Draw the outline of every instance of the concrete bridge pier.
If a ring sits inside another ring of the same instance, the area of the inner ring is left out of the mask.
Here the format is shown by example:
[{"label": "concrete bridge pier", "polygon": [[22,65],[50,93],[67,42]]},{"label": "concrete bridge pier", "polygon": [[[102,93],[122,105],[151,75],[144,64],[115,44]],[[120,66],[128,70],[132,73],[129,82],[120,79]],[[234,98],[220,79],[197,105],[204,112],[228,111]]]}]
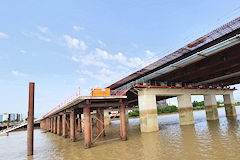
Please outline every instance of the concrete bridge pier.
[{"label": "concrete bridge pier", "polygon": [[224,100],[224,104],[225,108],[226,116],[230,117],[232,116],[236,116],[235,102],[234,101],[233,93],[229,93],[231,94],[227,94],[223,95]]},{"label": "concrete bridge pier", "polygon": [[217,106],[216,95],[214,94],[206,94],[208,95],[204,95],[204,103],[206,114],[207,121],[208,120],[215,120],[219,119]]},{"label": "concrete bridge pier", "polygon": [[180,121],[180,125],[187,125],[194,124],[193,111],[193,109],[191,99],[191,95],[189,94],[183,94],[185,95],[181,95],[177,96],[178,106],[179,117]]},{"label": "concrete bridge pier", "polygon": [[156,95],[154,94],[149,94],[146,89],[144,89],[138,92],[138,101],[140,116],[140,124],[141,132],[150,132],[157,131],[159,130],[158,121],[157,109],[156,100]]}]

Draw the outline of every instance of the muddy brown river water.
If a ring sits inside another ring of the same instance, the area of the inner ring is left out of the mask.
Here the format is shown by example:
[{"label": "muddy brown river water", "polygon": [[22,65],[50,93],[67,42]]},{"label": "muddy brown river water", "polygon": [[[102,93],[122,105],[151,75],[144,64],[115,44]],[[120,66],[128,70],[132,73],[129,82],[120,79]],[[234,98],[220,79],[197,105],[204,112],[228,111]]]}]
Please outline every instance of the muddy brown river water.
[{"label": "muddy brown river water", "polygon": [[[89,149],[83,149],[83,139],[81,135],[78,135],[78,141],[73,143],[67,138],[65,139],[60,136],[55,135],[51,133],[46,133],[39,129],[36,129],[34,133],[35,138],[34,147],[34,157],[26,157],[26,131],[19,131],[10,133],[10,136],[0,136],[0,160],[22,160],[26,159],[33,160],[60,159],[58,160],[66,159],[73,160],[77,159],[90,160],[143,160],[205,160],[218,160],[222,159],[233,160],[240,160],[240,106],[237,106],[237,118],[226,118],[224,108],[218,109],[219,115],[219,120],[213,121],[206,121],[206,115],[204,110],[200,111],[194,111],[195,125],[181,126],[179,124],[178,114],[164,115],[158,116],[159,124],[159,132],[149,133],[140,133],[139,119],[130,119],[128,126],[128,141],[113,141],[96,145]],[[119,121],[113,121],[111,127],[114,129],[119,130]],[[112,134],[107,132],[106,138],[112,138]]]}]

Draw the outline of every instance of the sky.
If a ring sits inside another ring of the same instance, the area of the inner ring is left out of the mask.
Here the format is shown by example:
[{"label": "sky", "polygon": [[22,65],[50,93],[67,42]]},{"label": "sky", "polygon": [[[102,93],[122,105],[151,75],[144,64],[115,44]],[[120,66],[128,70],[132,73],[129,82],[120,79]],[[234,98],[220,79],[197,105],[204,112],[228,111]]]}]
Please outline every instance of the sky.
[{"label": "sky", "polygon": [[[35,116],[40,117],[75,93],[80,89],[80,95],[89,95],[91,88],[101,87],[105,87],[144,66],[168,54],[220,26],[240,16],[240,1],[238,0],[220,0],[203,0],[199,1],[185,0],[180,1],[176,0],[150,0],[146,1],[128,0],[115,1],[105,0],[94,0],[84,1],[78,0],[58,1],[54,0],[50,1],[10,0],[12,1],[2,1],[0,7],[0,113],[21,113],[26,117],[28,106],[28,86],[29,82],[35,82]],[[240,91],[235,91],[235,99],[240,100]],[[201,100],[204,98],[195,95],[192,100]],[[177,99],[168,100],[169,103],[175,103]],[[235,86],[240,90],[240,85]],[[221,97],[216,98],[221,100]]]}]

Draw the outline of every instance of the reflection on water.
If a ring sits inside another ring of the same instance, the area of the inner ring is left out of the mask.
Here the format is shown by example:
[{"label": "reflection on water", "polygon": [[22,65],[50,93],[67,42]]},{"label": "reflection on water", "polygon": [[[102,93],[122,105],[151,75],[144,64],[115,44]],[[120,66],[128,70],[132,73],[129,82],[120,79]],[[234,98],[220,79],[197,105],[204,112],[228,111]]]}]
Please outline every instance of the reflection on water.
[{"label": "reflection on water", "polygon": [[[83,149],[83,140],[82,135],[78,135],[78,141],[74,143],[70,142],[69,138],[65,139],[51,133],[45,133],[40,129],[35,130],[34,138],[35,140],[34,145],[35,151],[33,157],[26,157],[26,131],[22,131],[10,133],[10,136],[0,136],[0,159],[61,159],[85,159],[89,160],[94,159],[118,160],[123,159],[127,159],[140,160],[145,159],[149,160],[170,159],[185,159],[189,160],[198,159],[240,159],[240,107],[236,107],[238,116],[235,118],[226,118],[224,108],[219,108],[219,120],[213,121],[206,121],[205,111],[195,111],[194,113],[195,125],[181,126],[179,124],[178,114],[159,116],[159,132],[140,134],[139,119],[130,119],[128,126],[128,141],[116,141],[99,144],[89,149]],[[111,126],[114,129],[119,130],[119,121],[114,121]],[[113,137],[107,131],[107,138]]]}]

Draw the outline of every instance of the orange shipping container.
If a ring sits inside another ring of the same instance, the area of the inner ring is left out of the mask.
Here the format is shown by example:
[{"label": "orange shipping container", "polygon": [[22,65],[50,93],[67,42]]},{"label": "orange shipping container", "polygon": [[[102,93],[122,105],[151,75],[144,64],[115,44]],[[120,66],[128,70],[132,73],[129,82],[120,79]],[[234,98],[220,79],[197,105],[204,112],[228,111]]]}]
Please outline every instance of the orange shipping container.
[{"label": "orange shipping container", "polygon": [[110,92],[110,88],[98,88],[94,89],[91,89],[91,96],[111,96]]}]

